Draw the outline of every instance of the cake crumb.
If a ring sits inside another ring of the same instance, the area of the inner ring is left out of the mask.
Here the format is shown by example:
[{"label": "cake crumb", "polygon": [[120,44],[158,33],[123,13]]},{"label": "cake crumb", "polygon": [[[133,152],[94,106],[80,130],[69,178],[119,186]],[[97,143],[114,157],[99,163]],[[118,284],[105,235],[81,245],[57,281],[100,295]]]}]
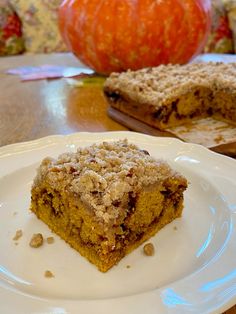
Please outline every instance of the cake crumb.
[{"label": "cake crumb", "polygon": [[144,245],[143,250],[144,254],[147,256],[153,256],[155,253],[155,249],[153,244],[152,243],[148,243]]},{"label": "cake crumb", "polygon": [[37,248],[43,245],[43,241],[44,241],[43,237],[41,233],[36,233],[38,234],[34,234],[31,239],[29,245],[33,248]]},{"label": "cake crumb", "polygon": [[13,238],[14,241],[16,241],[20,239],[22,237],[23,233],[21,229],[17,230],[14,237]]},{"label": "cake crumb", "polygon": [[127,270],[128,269],[132,267],[130,265],[126,265]]},{"label": "cake crumb", "polygon": [[46,270],[44,274],[45,277],[48,278],[54,278],[55,277],[53,273],[49,270]]},{"label": "cake crumb", "polygon": [[15,216],[19,213],[15,211],[14,213],[13,211],[13,216]]},{"label": "cake crumb", "polygon": [[176,232],[177,228],[175,225],[173,228]]},{"label": "cake crumb", "polygon": [[48,244],[50,244],[54,243],[54,237],[50,236],[49,238],[48,236],[46,240]]}]

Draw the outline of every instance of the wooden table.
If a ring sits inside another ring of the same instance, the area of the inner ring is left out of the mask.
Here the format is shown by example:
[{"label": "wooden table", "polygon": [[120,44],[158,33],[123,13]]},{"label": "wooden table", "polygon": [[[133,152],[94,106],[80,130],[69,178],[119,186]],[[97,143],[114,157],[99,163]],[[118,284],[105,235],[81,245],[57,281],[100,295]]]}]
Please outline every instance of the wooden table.
[{"label": "wooden table", "polygon": [[[25,65],[36,66],[46,64],[50,64],[70,66],[79,66],[78,61],[70,54],[53,54],[51,55],[28,55],[12,57],[0,58],[0,146],[18,142],[26,141],[54,134],[67,134],[80,131],[88,131],[93,132],[123,130],[127,130],[126,128],[110,119],[106,113],[107,105],[102,93],[101,86],[81,88],[69,86],[65,79],[45,80],[26,82],[22,83],[18,77],[5,74],[7,69]],[[236,305],[234,307],[226,311],[225,314],[236,314]]]},{"label": "wooden table", "polygon": [[4,58],[0,58],[0,146],[12,143],[30,140],[53,134],[67,134],[80,131],[90,131],[95,132],[117,130],[127,130],[127,129],[109,118],[106,113],[107,106],[100,87],[74,88],[68,85],[65,79],[45,80],[25,82],[20,82],[19,77],[5,74],[5,70],[16,67],[26,65],[36,65],[49,64],[73,66],[79,66],[78,62],[71,54],[58,54],[54,55],[21,56]]}]

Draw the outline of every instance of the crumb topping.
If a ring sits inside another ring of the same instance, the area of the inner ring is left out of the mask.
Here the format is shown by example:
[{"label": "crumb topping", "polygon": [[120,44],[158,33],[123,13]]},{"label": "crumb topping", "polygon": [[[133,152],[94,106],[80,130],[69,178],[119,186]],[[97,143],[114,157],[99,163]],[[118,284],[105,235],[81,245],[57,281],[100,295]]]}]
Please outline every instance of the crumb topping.
[{"label": "crumb topping", "polygon": [[181,176],[171,169],[167,163],[161,160],[157,160],[152,157],[144,150],[139,149],[136,145],[128,143],[127,139],[113,142],[104,142],[100,144],[94,144],[85,148],[80,148],[74,153],[65,153],[61,155],[56,159],[48,158],[44,159],[38,170],[34,183],[35,187],[45,180],[56,190],[72,193],[75,197],[78,195],[82,201],[93,211],[96,217],[105,223],[113,221],[127,210],[127,206],[130,196],[135,197],[142,187],[157,183],[170,176]]},{"label": "crumb topping", "polygon": [[210,63],[192,63],[185,65],[161,65],[157,67],[143,69],[135,71],[129,71],[121,73],[112,73],[107,79],[104,85],[104,90],[120,93],[125,97],[141,104],[152,105],[158,108],[163,106],[163,104],[174,98],[179,97],[187,92],[191,92],[195,88],[199,86],[203,87],[207,87],[214,91],[225,89],[229,89],[232,93],[236,93],[236,83],[235,79],[236,75],[236,63],[208,62]]}]

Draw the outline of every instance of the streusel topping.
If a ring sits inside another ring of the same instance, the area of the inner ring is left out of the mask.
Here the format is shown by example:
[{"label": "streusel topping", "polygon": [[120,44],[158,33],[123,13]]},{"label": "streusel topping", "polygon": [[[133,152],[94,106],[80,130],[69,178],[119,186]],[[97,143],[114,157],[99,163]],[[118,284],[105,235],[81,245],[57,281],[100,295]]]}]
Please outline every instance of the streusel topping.
[{"label": "streusel topping", "polygon": [[67,191],[79,196],[84,203],[93,211],[97,218],[108,224],[109,220],[114,220],[126,210],[130,195],[134,197],[140,191],[142,187],[154,184],[170,176],[181,176],[171,169],[167,163],[161,160],[157,160],[150,156],[147,151],[139,149],[136,145],[128,143],[127,139],[113,142],[105,142],[84,148],[80,148],[74,153],[65,153],[61,155],[56,159],[48,158],[44,159],[38,170],[37,176],[34,182],[35,186],[39,185],[42,180],[46,180],[53,188],[59,191]]},{"label": "streusel topping", "polygon": [[121,94],[121,95],[138,103],[152,105],[158,108],[171,99],[178,97],[191,91],[198,86],[210,88],[213,92],[219,89],[229,89],[232,93],[236,93],[236,63],[230,63],[210,62],[208,63],[193,63],[185,65],[161,65],[157,67],[143,69],[136,71],[129,71],[121,73],[112,73],[105,82],[104,87],[105,92],[113,91]]}]

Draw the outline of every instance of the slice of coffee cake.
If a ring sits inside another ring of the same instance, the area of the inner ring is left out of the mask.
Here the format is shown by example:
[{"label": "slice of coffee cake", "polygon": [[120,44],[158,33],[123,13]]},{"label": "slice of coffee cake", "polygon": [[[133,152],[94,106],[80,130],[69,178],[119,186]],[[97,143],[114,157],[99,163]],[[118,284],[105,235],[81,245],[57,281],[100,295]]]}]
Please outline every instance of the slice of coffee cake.
[{"label": "slice of coffee cake", "polygon": [[55,159],[47,158],[42,161],[32,187],[31,202],[31,210],[57,234],[91,262],[97,266],[100,271],[105,272],[119,261],[123,257],[152,236],[160,229],[174,219],[181,216],[183,208],[183,193],[187,186],[187,181],[183,176],[171,169],[166,162],[152,158],[147,152],[124,140],[112,142],[107,142],[78,149],[76,153],[66,153]]},{"label": "slice of coffee cake", "polygon": [[129,71],[121,73],[113,73],[106,81],[104,87],[104,93],[110,105],[115,108],[135,118],[159,129],[164,129],[177,126],[198,118],[213,116],[217,119],[221,119],[229,121],[236,125],[236,64],[212,63],[195,63],[184,65],[163,65],[153,68],[147,68],[136,71]]}]

